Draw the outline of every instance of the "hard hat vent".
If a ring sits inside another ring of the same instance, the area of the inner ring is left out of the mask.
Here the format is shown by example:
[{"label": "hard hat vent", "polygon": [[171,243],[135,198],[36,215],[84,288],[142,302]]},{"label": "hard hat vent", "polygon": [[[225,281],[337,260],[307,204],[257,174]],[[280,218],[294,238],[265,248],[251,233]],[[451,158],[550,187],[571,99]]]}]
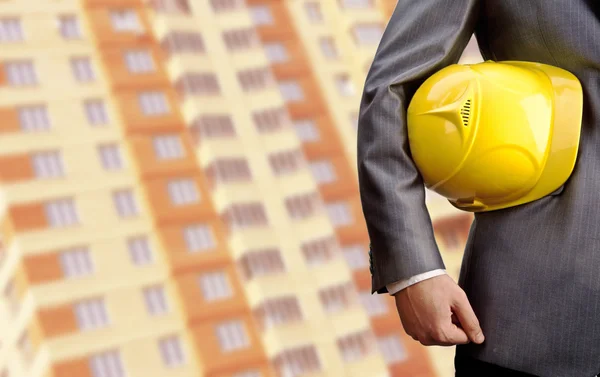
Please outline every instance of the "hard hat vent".
[{"label": "hard hat vent", "polygon": [[471,106],[471,98],[467,99],[462,108],[460,111],[461,116],[464,127],[468,126],[469,118],[470,118]]}]

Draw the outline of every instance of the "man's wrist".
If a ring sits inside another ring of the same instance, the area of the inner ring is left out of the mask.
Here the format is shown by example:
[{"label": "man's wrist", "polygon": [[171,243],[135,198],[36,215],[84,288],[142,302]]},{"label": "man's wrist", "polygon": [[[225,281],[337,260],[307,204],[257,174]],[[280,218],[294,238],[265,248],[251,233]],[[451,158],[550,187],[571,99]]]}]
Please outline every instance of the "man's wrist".
[{"label": "man's wrist", "polygon": [[411,277],[407,279],[391,283],[386,285],[387,290],[390,295],[394,295],[404,289],[410,286],[425,280],[438,276],[446,274],[446,269],[438,269],[419,274]]}]

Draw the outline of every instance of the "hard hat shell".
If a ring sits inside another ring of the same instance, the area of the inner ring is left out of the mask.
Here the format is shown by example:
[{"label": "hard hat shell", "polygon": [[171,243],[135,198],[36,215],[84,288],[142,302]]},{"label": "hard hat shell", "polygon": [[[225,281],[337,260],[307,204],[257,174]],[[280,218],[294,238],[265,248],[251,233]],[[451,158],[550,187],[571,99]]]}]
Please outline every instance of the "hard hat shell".
[{"label": "hard hat shell", "polygon": [[432,75],[417,89],[410,102],[407,113],[408,138],[411,155],[424,181],[426,187],[445,197],[457,208],[472,212],[491,211],[515,206],[539,199],[553,192],[566,182],[574,168],[578,151],[581,128],[583,101],[582,87],[576,77],[564,69],[540,63],[513,61],[494,62],[487,61],[478,64],[466,65],[453,64]]}]

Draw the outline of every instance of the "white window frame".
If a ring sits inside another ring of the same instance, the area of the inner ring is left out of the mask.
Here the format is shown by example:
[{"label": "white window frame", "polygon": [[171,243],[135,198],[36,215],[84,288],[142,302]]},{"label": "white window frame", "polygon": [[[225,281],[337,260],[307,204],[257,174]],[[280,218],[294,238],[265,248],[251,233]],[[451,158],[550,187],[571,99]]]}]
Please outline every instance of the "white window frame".
[{"label": "white window frame", "polygon": [[35,175],[37,179],[43,179],[60,178],[65,177],[66,173],[61,151],[57,150],[50,151],[46,151],[34,152],[31,157],[31,161],[33,166]]},{"label": "white window frame", "polygon": [[151,73],[156,71],[156,64],[151,50],[143,49],[132,49],[124,52],[123,58],[126,66],[129,73],[136,74],[144,74]]},{"label": "white window frame", "polygon": [[180,159],[185,157],[185,151],[183,143],[179,134],[166,134],[154,136],[152,141],[155,155],[158,160],[171,160]]},{"label": "white window frame", "polygon": [[76,317],[79,329],[83,331],[94,330],[108,327],[111,323],[105,300],[102,298],[88,298],[74,303],[73,310]]},{"label": "white window frame", "polygon": [[158,345],[162,360],[164,365],[169,368],[173,368],[182,366],[186,364],[186,355],[184,349],[183,343],[181,337],[177,335],[171,335],[158,340]]},{"label": "white window frame", "polygon": [[228,274],[224,271],[213,271],[211,272],[205,272],[199,276],[199,284],[203,297],[206,302],[210,302],[229,299],[229,298],[233,297],[233,291]]},{"label": "white window frame", "polygon": [[60,35],[63,39],[68,40],[81,39],[83,36],[79,19],[76,15],[72,14],[63,14],[59,15],[57,21]]},{"label": "white window frame", "polygon": [[154,253],[150,241],[148,237],[144,235],[137,235],[139,236],[134,236],[127,239],[127,247],[131,262],[137,266],[143,266],[155,263],[154,262]]},{"label": "white window frame", "polygon": [[80,224],[80,219],[75,202],[73,198],[63,198],[47,201],[44,206],[46,217],[51,228],[63,228],[76,226]]},{"label": "white window frame", "polygon": [[200,193],[196,183],[194,179],[190,178],[180,178],[171,180],[167,184],[167,189],[171,203],[175,206],[180,206],[191,205],[200,202]]},{"label": "white window frame", "polygon": [[112,27],[115,32],[128,32],[139,33],[143,31],[143,28],[141,22],[137,13],[134,9],[122,9],[120,10],[114,10],[110,12],[110,18]]},{"label": "white window frame", "polygon": [[32,60],[9,60],[4,62],[4,69],[8,84],[12,87],[18,88],[35,87],[39,85],[39,79],[34,61]]},{"label": "white window frame", "polygon": [[59,255],[59,259],[62,271],[64,276],[69,279],[88,277],[95,273],[95,267],[91,252],[88,247],[76,247],[62,251]]},{"label": "white window frame", "polygon": [[164,286],[160,284],[149,286],[142,288],[142,293],[144,300],[146,310],[149,315],[155,317],[159,316],[163,316],[170,313],[170,306],[168,297]]},{"label": "white window frame", "polygon": [[152,117],[165,115],[170,113],[171,109],[168,98],[164,92],[158,91],[146,91],[138,94],[138,102],[140,110],[142,114],[148,117]]},{"label": "white window frame", "polygon": [[215,327],[215,332],[220,346],[220,350],[225,353],[236,351],[249,348],[251,345],[250,339],[245,324],[242,320],[229,320],[224,322],[218,323]]},{"label": "white window frame", "polygon": [[272,25],[274,22],[274,20],[270,7],[266,5],[256,5],[248,7],[250,11],[252,22],[253,20],[254,25],[258,26],[267,25]]},{"label": "white window frame", "polygon": [[183,234],[187,249],[189,253],[203,252],[214,249],[216,246],[216,241],[212,229],[209,225],[205,224],[193,224],[183,228]]}]

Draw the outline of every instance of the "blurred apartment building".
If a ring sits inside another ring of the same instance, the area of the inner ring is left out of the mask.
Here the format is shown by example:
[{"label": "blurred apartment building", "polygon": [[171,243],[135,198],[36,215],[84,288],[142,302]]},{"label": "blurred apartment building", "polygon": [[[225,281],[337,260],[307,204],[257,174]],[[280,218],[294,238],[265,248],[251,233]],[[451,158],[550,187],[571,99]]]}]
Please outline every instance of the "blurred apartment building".
[{"label": "blurred apartment building", "polygon": [[[404,334],[391,296],[371,294],[367,234],[362,217],[356,177],[356,123],[362,85],[395,0],[48,0],[1,0],[0,9],[0,377],[342,377],[435,377],[446,363]],[[428,199],[441,248],[458,261],[470,219],[436,198]]]}]

